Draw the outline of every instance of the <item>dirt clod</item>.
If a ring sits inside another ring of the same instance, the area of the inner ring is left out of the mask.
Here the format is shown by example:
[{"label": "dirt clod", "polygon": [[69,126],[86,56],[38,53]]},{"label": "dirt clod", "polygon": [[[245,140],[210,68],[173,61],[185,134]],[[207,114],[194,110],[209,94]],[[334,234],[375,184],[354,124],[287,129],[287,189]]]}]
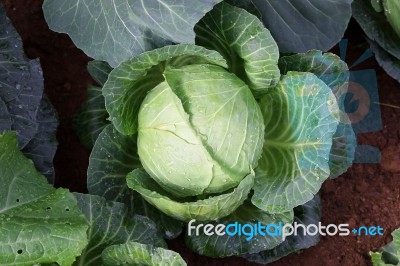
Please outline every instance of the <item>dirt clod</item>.
[{"label": "dirt clod", "polygon": [[381,165],[384,170],[394,172],[400,173],[400,146],[389,146],[382,151],[382,160]]}]

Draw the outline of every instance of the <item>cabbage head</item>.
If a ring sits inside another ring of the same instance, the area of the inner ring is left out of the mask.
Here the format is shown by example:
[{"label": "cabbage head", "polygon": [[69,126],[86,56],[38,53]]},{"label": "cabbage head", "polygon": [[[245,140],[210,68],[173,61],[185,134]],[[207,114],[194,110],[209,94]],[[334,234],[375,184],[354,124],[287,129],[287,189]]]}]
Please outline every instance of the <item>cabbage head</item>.
[{"label": "cabbage head", "polygon": [[161,186],[176,197],[195,196],[214,193],[220,193],[237,186],[243,178],[250,174],[256,166],[261,155],[264,132],[264,125],[260,109],[247,85],[240,79],[220,66],[201,64],[195,64],[176,68],[169,68],[163,73],[166,79],[148,93],[140,108],[138,118],[138,151],[140,159],[146,172]]}]

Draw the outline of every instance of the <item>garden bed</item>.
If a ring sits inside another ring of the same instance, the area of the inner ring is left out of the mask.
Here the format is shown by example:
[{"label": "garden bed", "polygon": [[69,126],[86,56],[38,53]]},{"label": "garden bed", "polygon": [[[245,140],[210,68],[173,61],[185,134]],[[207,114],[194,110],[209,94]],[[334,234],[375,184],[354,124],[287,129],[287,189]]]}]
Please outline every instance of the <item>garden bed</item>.
[{"label": "garden bed", "polygon": [[[347,173],[334,180],[326,181],[321,192],[322,206],[322,224],[349,223],[350,227],[364,225],[379,225],[384,228],[384,236],[346,236],[323,237],[319,244],[298,254],[293,254],[269,265],[370,265],[369,251],[378,249],[391,240],[390,233],[396,228],[400,227],[400,84],[391,78],[382,70],[374,59],[370,58],[355,69],[376,69],[380,97],[379,104],[381,109],[383,125],[383,130],[375,133],[366,133],[358,135],[358,143],[376,146],[382,153],[382,164],[354,164]],[[60,123],[57,135],[59,145],[54,161],[56,186],[68,188],[72,191],[86,192],[86,172],[88,164],[89,151],[82,146],[72,127],[73,117],[85,98],[87,85],[92,81],[85,67],[90,60],[81,50],[77,49],[67,35],[55,33],[48,29],[41,8],[42,0],[3,0],[11,20],[23,40],[25,52],[29,58],[40,58],[43,70],[45,90],[58,113]],[[195,254],[184,246],[183,238],[181,237],[169,243],[170,248],[180,252],[189,265],[256,265],[239,258],[212,259]],[[363,37],[363,32],[353,21],[345,35],[349,40],[349,48],[346,61],[351,64],[360,57],[367,47]]]}]

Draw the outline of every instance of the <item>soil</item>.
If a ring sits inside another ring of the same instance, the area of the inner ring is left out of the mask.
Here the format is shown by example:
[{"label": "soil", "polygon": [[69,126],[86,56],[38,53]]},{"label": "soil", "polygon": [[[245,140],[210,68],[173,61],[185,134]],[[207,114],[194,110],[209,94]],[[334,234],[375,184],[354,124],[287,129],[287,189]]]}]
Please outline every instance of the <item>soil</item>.
[{"label": "soil", "polygon": [[[327,181],[323,186],[321,194],[322,200],[322,224],[347,223],[351,226],[368,225],[379,225],[384,228],[384,237],[371,236],[323,237],[318,245],[270,264],[271,266],[286,265],[371,265],[368,251],[376,250],[391,240],[390,233],[400,225],[400,84],[388,76],[372,57],[355,69],[375,69],[377,73],[381,109],[384,128],[380,132],[358,134],[358,144],[366,144],[378,147],[382,153],[382,164],[354,164],[347,173],[334,180]],[[43,17],[40,0],[3,0],[12,23],[21,35],[28,58],[40,58],[44,74],[45,90],[58,113],[60,123],[57,135],[59,146],[54,160],[56,179],[55,186],[68,188],[72,191],[86,192],[86,174],[89,152],[80,143],[72,127],[74,115],[85,98],[87,84],[93,83],[85,67],[90,59],[81,50],[77,49],[67,35],[54,33],[49,29]],[[170,248],[180,252],[189,265],[257,265],[238,258],[212,259],[195,254],[185,247],[182,237],[169,243]],[[352,63],[365,51],[366,45],[361,29],[352,21],[346,35],[349,40],[348,62]],[[338,51],[337,47],[332,51]]]}]

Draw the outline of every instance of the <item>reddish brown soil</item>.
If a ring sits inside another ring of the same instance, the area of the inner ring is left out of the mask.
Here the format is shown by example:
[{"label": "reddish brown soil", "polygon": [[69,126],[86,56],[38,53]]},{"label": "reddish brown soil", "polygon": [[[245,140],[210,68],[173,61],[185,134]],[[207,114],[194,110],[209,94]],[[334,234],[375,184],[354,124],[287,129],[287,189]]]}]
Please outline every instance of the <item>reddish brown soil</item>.
[{"label": "reddish brown soil", "polygon": [[[281,265],[370,265],[369,250],[376,250],[390,240],[390,232],[400,226],[400,110],[400,101],[400,85],[385,74],[374,59],[370,59],[359,67],[359,69],[375,68],[378,75],[380,102],[394,106],[381,105],[384,128],[381,132],[358,135],[358,143],[377,146],[382,152],[382,165],[355,164],[347,173],[336,179],[325,183],[322,190],[322,223],[348,223],[352,226],[361,225],[381,225],[385,230],[384,237],[353,236],[343,237],[323,237],[319,244],[298,254],[292,254],[270,265],[276,266]],[[54,162],[56,171],[56,186],[69,188],[73,191],[84,192],[89,152],[80,143],[72,128],[73,116],[86,96],[86,85],[92,81],[86,70],[86,64],[90,59],[77,49],[66,35],[54,33],[48,29],[43,17],[40,0],[3,0],[13,23],[23,40],[26,53],[29,58],[40,58],[43,69],[46,91],[59,114],[60,124],[57,135],[59,146]],[[239,258],[211,259],[197,255],[185,248],[182,237],[170,243],[172,249],[180,251],[190,265],[256,265]],[[361,55],[365,48],[356,45],[363,41],[362,33],[357,26],[352,25],[351,30],[347,32],[350,42],[349,61],[352,62]]]}]

